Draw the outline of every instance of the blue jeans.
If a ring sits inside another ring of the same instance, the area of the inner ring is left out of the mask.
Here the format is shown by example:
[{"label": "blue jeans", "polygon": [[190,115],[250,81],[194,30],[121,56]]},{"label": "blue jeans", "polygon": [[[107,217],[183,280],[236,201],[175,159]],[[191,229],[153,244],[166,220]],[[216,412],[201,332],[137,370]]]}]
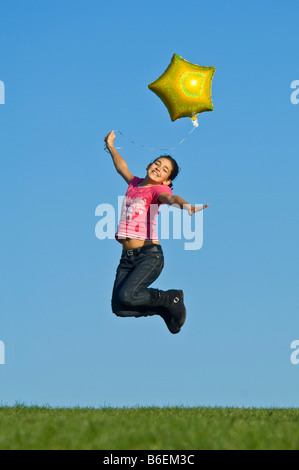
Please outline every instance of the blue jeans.
[{"label": "blue jeans", "polygon": [[112,310],[117,316],[126,317],[138,317],[159,314],[159,309],[156,304],[159,298],[159,293],[158,289],[148,288],[159,277],[164,265],[164,258],[161,246],[154,244],[131,250],[123,250],[119,265],[117,269],[112,296]]}]

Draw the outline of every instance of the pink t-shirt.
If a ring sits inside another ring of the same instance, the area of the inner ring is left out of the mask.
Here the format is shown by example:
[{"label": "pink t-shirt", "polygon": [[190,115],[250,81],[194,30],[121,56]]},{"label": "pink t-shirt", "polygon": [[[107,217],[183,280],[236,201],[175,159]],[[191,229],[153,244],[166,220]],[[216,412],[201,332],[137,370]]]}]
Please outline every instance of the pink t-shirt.
[{"label": "pink t-shirt", "polygon": [[130,183],[125,196],[122,207],[120,220],[115,238],[121,243],[124,238],[159,241],[154,227],[156,224],[155,218],[159,211],[159,207],[161,203],[158,202],[158,198],[161,193],[167,193],[172,195],[172,189],[167,185],[158,185],[139,187],[139,185],[143,180],[143,178],[133,177]]}]

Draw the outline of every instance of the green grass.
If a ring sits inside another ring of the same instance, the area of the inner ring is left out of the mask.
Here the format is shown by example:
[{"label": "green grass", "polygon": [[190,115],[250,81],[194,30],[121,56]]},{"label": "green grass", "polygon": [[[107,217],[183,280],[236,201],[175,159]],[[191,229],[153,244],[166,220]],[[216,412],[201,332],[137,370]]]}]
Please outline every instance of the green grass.
[{"label": "green grass", "polygon": [[192,408],[173,407],[169,408],[105,408],[97,409],[81,408],[57,409],[46,407],[28,407],[19,405],[15,407],[0,407],[0,450],[38,449],[129,450],[186,450],[209,449],[219,450],[223,449],[242,450],[282,449],[286,450],[299,449],[299,409]]}]

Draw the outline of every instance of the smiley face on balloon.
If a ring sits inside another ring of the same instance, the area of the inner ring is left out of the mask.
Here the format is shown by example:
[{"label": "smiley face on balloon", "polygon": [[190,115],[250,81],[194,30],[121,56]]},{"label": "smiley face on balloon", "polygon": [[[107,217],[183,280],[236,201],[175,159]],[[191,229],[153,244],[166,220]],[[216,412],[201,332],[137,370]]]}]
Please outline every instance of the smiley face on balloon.
[{"label": "smiley face on balloon", "polygon": [[168,67],[162,75],[148,86],[163,102],[167,108],[172,122],[183,117],[190,117],[194,122],[197,127],[197,115],[205,111],[211,111],[214,109],[211,96],[211,89],[213,76],[216,69],[215,67],[206,67],[191,63],[185,60],[177,54],[174,54]]}]

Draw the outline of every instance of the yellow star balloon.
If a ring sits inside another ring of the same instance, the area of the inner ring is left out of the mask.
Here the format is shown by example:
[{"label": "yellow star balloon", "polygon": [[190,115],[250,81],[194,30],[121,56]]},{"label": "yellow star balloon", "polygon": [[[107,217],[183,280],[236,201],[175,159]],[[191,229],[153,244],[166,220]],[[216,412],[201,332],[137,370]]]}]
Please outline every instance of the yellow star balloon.
[{"label": "yellow star balloon", "polygon": [[174,54],[168,67],[162,75],[148,86],[163,102],[167,108],[172,121],[176,120],[183,117],[191,117],[195,126],[197,126],[197,114],[206,111],[211,111],[214,109],[211,97],[211,89],[213,76],[216,69],[215,67],[206,67],[193,64],[185,60],[177,54]]}]

